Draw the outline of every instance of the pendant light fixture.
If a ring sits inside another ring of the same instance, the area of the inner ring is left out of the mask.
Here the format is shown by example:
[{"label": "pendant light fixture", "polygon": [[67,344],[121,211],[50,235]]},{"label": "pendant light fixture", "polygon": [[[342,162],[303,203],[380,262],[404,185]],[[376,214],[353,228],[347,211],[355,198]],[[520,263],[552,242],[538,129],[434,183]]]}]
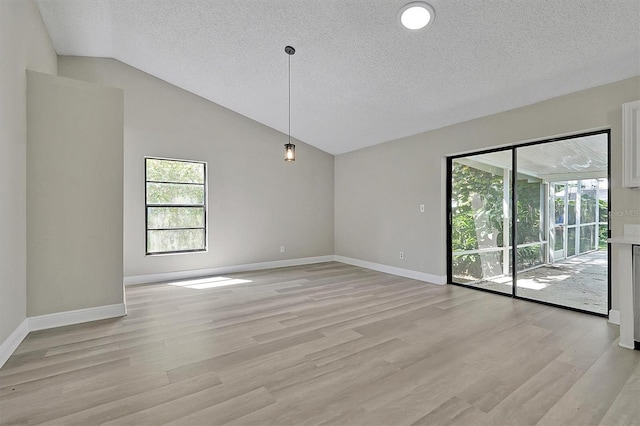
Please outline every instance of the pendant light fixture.
[{"label": "pendant light fixture", "polygon": [[288,102],[289,108],[289,122],[288,143],[284,144],[285,150],[285,156],[284,160],[288,162],[295,161],[295,145],[291,143],[291,56],[295,54],[295,49],[290,46],[286,46],[285,51],[289,56],[289,82],[288,80],[289,88],[289,98]]}]

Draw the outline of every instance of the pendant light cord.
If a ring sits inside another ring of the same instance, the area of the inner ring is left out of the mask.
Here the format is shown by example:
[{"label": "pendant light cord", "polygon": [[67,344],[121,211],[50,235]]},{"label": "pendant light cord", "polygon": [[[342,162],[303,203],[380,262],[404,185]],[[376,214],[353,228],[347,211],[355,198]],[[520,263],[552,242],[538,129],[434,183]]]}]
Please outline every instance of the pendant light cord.
[{"label": "pendant light cord", "polygon": [[288,60],[289,88],[289,94],[288,107],[289,129],[288,135],[289,145],[291,142],[291,70],[290,72],[291,66],[291,55],[288,55]]}]

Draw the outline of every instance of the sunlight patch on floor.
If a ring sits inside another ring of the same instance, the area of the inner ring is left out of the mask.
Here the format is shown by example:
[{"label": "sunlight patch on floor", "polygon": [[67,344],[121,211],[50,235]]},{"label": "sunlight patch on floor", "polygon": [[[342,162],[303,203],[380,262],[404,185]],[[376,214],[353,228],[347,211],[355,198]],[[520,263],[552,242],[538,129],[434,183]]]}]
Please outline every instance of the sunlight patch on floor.
[{"label": "sunlight patch on floor", "polygon": [[541,290],[547,287],[547,284],[541,283],[531,279],[519,279],[517,285],[521,288],[525,288],[533,290]]},{"label": "sunlight patch on floor", "polygon": [[[563,281],[571,277],[568,275],[564,275],[560,274],[558,275],[548,275],[543,277],[529,278],[518,278],[517,284],[519,288],[524,288],[534,290],[541,290],[547,287],[547,286],[556,282]],[[494,283],[507,285],[508,286],[512,286],[512,278],[509,276],[500,276],[502,277],[497,277],[490,280],[489,281]]]},{"label": "sunlight patch on floor", "polygon": [[225,277],[209,277],[207,278],[191,279],[174,281],[167,283],[168,285],[177,286],[194,289],[205,289],[221,287],[232,285],[248,283],[252,282],[251,280],[241,279],[236,279]]}]

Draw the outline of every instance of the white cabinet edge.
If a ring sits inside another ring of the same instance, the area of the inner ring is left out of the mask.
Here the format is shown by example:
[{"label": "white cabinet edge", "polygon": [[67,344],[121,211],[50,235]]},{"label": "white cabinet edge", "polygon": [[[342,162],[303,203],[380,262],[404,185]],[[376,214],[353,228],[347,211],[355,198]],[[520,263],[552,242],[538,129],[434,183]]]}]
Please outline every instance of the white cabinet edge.
[{"label": "white cabinet edge", "polygon": [[623,177],[623,187],[640,188],[640,100],[635,101],[623,104],[622,109],[623,141],[623,165],[622,169]]}]

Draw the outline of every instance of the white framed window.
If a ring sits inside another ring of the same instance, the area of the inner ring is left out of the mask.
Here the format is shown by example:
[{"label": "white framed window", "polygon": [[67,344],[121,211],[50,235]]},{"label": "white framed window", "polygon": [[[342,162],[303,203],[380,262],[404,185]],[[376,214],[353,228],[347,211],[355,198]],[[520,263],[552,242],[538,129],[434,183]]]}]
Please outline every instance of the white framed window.
[{"label": "white framed window", "polygon": [[207,251],[207,202],[206,163],[195,161],[145,157],[145,216],[146,238],[146,255]]}]

